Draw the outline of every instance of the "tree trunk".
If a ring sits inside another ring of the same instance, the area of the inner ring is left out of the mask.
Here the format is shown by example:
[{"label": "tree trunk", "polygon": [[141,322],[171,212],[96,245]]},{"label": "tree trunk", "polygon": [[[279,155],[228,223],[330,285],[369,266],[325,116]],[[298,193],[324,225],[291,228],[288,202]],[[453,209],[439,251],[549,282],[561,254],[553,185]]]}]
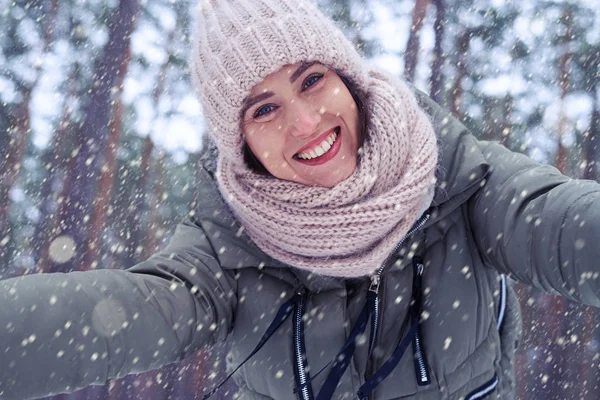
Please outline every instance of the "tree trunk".
[{"label": "tree trunk", "polygon": [[467,30],[460,35],[457,42],[457,50],[456,75],[450,93],[450,110],[455,117],[462,120],[461,104],[463,95],[462,82],[467,73],[466,68],[467,53],[468,51],[470,40],[472,36],[471,30]]},{"label": "tree trunk", "polygon": [[510,148],[510,136],[512,128],[512,120],[513,100],[512,95],[507,93],[504,98],[502,103],[503,107],[502,110],[502,120],[500,124],[500,132],[501,142],[505,147]]},{"label": "tree trunk", "polygon": [[122,379],[117,379],[119,380],[112,380],[108,382],[108,395],[107,399],[110,400],[119,400],[121,391],[122,383]]},{"label": "tree trunk", "polygon": [[436,7],[436,17],[434,25],[435,37],[434,56],[432,64],[430,84],[430,95],[433,100],[440,105],[445,106],[445,100],[444,79],[442,71],[442,67],[444,63],[445,57],[443,50],[444,29],[446,24],[446,12],[444,0],[433,0],[433,2]]},{"label": "tree trunk", "polygon": [[142,255],[142,259],[147,259],[158,250],[160,241],[159,240],[161,229],[162,227],[159,218],[159,209],[161,202],[161,198],[163,190],[163,184],[164,174],[163,170],[164,160],[164,153],[161,152],[157,158],[154,166],[153,177],[154,175],[151,201],[148,219],[148,233],[146,236],[143,247]]},{"label": "tree trunk", "polygon": [[111,92],[117,88],[121,67],[127,60],[127,51],[139,6],[138,0],[121,0],[109,26],[109,39],[95,70],[91,93],[84,111],[84,120],[76,135],[76,153],[73,157],[73,168],[70,168],[68,180],[72,186],[66,199],[65,229],[64,234],[75,243],[75,254],[71,259],[60,265],[55,265],[54,270],[64,272],[78,269],[81,264],[85,259],[85,245],[88,239],[89,223],[93,210],[102,161],[101,156],[105,154],[107,143],[111,112]]},{"label": "tree trunk", "polygon": [[[564,145],[562,141],[562,135],[559,135],[557,142],[557,146],[558,146],[556,154],[554,163],[556,168],[564,174],[568,174],[568,150]],[[559,132],[561,131],[560,127],[565,125],[565,116],[561,114],[559,122]]]},{"label": "tree trunk", "polygon": [[122,129],[123,105],[120,97],[122,93],[124,80],[127,73],[130,57],[130,48],[128,47],[126,51],[126,57],[119,72],[119,77],[115,84],[116,89],[113,94],[111,118],[109,124],[108,140],[103,158],[104,162],[101,168],[101,173],[98,192],[95,201],[94,201],[88,241],[86,248],[86,258],[80,270],[95,269],[100,263],[101,250],[103,239],[103,233],[107,224],[107,213],[114,184],[114,179],[116,172],[116,154]]},{"label": "tree trunk", "polygon": [[100,258],[102,255],[101,251],[103,240],[103,234],[106,227],[108,206],[110,205],[110,200],[113,189],[116,166],[116,152],[118,145],[121,127],[122,103],[118,100],[116,100],[114,113],[109,132],[108,143],[103,159],[104,160],[98,185],[98,190],[96,198],[93,205],[92,217],[90,223],[88,242],[86,246],[85,260],[78,270],[84,271],[97,268],[102,265]]},{"label": "tree trunk", "polygon": [[412,21],[410,33],[405,54],[405,69],[404,74],[407,80],[411,82],[414,81],[415,72],[418,61],[420,42],[420,33],[424,20],[429,2],[429,0],[415,0],[415,4],[412,15]]},{"label": "tree trunk", "polygon": [[567,33],[564,39],[563,46],[563,52],[559,60],[559,81],[561,97],[561,109],[559,113],[559,118],[557,134],[558,136],[557,142],[558,146],[557,152],[555,158],[555,166],[564,174],[568,174],[568,150],[563,143],[563,138],[566,132],[568,119],[563,108],[564,100],[568,93],[570,84],[570,72],[569,65],[571,58],[571,54],[568,48],[572,29],[571,26],[571,19],[567,11],[563,17],[563,19],[567,27]]},{"label": "tree trunk", "polygon": [[[573,319],[573,306],[560,296],[549,296],[550,308],[543,308],[546,316],[547,333],[548,345],[545,353],[552,356],[551,361],[547,361],[543,371],[548,378],[545,393],[560,398],[569,398],[570,389],[564,385],[569,381],[567,372],[561,365],[567,365],[567,358],[570,353],[569,337],[568,333],[571,329],[570,319]],[[559,81],[561,97],[561,109],[559,113],[559,118],[557,132],[557,143],[558,147],[555,159],[555,165],[561,173],[568,174],[568,150],[562,141],[565,136],[568,122],[566,114],[563,108],[564,100],[568,93],[570,84],[569,64],[571,56],[568,47],[571,37],[571,18],[565,9],[562,20],[566,27],[565,35],[561,38],[563,50],[559,60]]]},{"label": "tree trunk", "polygon": [[5,133],[0,132],[0,143],[6,151],[0,157],[0,265],[4,267],[10,264],[12,257],[12,251],[9,250],[14,248],[13,235],[9,216],[10,206],[10,200],[9,195],[11,190],[17,181],[21,167],[22,160],[25,150],[30,129],[29,124],[29,92],[26,98],[19,104],[15,108],[15,117],[11,124],[11,128]]},{"label": "tree trunk", "polygon": [[[142,226],[142,218],[147,212],[147,187],[151,166],[152,154],[154,147],[152,139],[148,135],[145,139],[140,162],[139,177],[135,182],[133,189],[134,194],[129,206],[126,210],[126,223],[125,230],[130,233],[130,239],[126,246],[125,256],[123,262],[128,267],[134,265],[140,261],[143,250],[144,237],[149,234],[148,225]],[[153,101],[154,109],[158,110],[160,99],[164,92],[168,65],[168,61],[162,64],[158,76],[158,80],[153,91]],[[167,41],[167,54],[172,55],[172,45],[174,38],[174,31],[172,31]]]},{"label": "tree trunk", "polygon": [[[590,95],[593,100],[593,106],[589,130],[584,134],[583,143],[583,149],[585,165],[583,171],[582,178],[598,181],[600,177],[597,158],[599,153],[598,151],[598,147],[600,139],[600,107],[597,94],[598,88],[597,84],[595,84],[590,87],[589,91]],[[598,67],[600,70],[600,65]]]},{"label": "tree trunk", "polygon": [[8,250],[13,247],[12,231],[9,216],[10,204],[9,193],[17,181],[26,147],[27,141],[30,131],[30,125],[29,104],[31,92],[26,90],[23,101],[15,106],[14,115],[10,129],[6,132],[0,132],[0,144],[4,150],[0,156],[0,265],[3,267],[9,265],[12,257],[12,252]]},{"label": "tree trunk", "polygon": [[[67,142],[71,127],[71,111],[68,100],[64,102],[61,120],[49,145],[41,159],[46,175],[43,181],[40,194],[39,207],[41,216],[34,229],[32,248],[36,265],[36,272],[49,272],[52,264],[49,252],[51,240],[59,234],[59,221],[61,206],[59,202],[63,188],[64,188],[68,166]],[[70,99],[75,96],[75,83],[76,70],[74,67],[69,74],[66,99]]]},{"label": "tree trunk", "polygon": [[[600,81],[600,48],[598,48],[595,55],[590,54],[585,56],[587,56],[585,68],[588,85],[586,89],[592,100],[592,112],[589,130],[583,134],[583,149],[584,165],[582,173],[582,178],[598,181],[600,178],[597,158],[598,156],[598,142],[600,139],[600,106],[598,100],[598,85]],[[598,391],[598,365],[600,360],[596,359],[598,354],[592,351],[595,335],[598,330],[598,310],[593,308],[584,307],[583,328],[581,342],[584,349],[585,353],[581,360],[578,373],[580,377],[586,384],[586,389],[584,393],[584,399],[596,399]]]},{"label": "tree trunk", "polygon": [[131,233],[131,237],[130,242],[127,247],[125,262],[127,268],[143,260],[141,258],[144,247],[144,238],[150,233],[148,224],[142,225],[141,215],[148,215],[148,207],[145,200],[148,196],[148,185],[151,168],[152,156],[154,148],[154,143],[148,135],[144,140],[144,144],[140,164],[140,175],[136,183],[134,200],[132,202],[132,207],[128,208],[126,221],[127,227]]},{"label": "tree trunk", "polygon": [[55,27],[59,4],[58,5],[58,0],[48,0],[44,1],[45,13],[43,23],[43,27],[44,53],[48,52],[50,45],[54,39]]}]

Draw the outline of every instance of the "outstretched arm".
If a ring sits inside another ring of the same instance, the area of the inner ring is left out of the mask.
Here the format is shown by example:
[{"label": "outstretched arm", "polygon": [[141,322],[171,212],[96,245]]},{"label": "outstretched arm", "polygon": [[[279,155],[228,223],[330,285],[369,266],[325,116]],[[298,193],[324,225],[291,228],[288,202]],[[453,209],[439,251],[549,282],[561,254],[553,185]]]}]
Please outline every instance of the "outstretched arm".
[{"label": "outstretched arm", "polygon": [[520,281],[554,294],[559,294],[573,300],[600,307],[600,185],[594,181],[570,179],[551,166],[538,164],[522,154],[512,152],[497,143],[489,142],[478,143],[491,168],[485,185],[471,201],[469,214],[476,239],[481,252],[490,264]]},{"label": "outstretched arm", "polygon": [[[481,154],[488,170],[482,186],[468,202],[468,214],[474,238],[481,255],[489,265],[526,284],[591,305],[600,306],[600,184],[592,181],[572,179],[563,175],[554,167],[537,163],[526,156],[509,150],[497,143],[484,141],[470,140],[473,148],[462,149],[468,153]],[[423,93],[415,89],[419,102],[427,109],[440,132],[456,131],[470,136],[467,128]]]},{"label": "outstretched arm", "polygon": [[157,368],[184,358],[200,347],[223,339],[231,327],[236,301],[235,280],[218,265],[209,242],[202,231],[191,219],[180,224],[166,249],[128,271],[110,270],[32,275],[0,281],[0,399],[23,399],[73,391],[94,384],[105,384],[107,380]]}]

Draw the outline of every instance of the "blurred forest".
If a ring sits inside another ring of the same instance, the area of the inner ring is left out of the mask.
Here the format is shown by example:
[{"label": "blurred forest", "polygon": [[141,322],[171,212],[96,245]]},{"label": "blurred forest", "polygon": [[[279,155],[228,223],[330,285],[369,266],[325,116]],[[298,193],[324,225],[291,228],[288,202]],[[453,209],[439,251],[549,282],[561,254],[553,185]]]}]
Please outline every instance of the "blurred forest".
[{"label": "blurred forest", "polygon": [[[203,203],[195,194],[197,164],[207,157],[203,143],[204,121],[189,80],[188,59],[194,0],[0,0],[0,277],[5,278],[30,273],[131,267],[164,245],[178,221]],[[410,81],[465,122],[479,138],[498,141],[541,162],[550,163],[572,177],[598,180],[600,125],[600,8],[596,0],[319,0],[322,8],[342,26],[359,49],[373,62]],[[516,284],[523,310],[524,334],[517,358],[517,399],[600,399],[600,335],[598,311]],[[53,399],[198,399],[222,374],[227,345],[202,351],[178,364]],[[234,398],[235,386],[231,383],[214,398]]]}]

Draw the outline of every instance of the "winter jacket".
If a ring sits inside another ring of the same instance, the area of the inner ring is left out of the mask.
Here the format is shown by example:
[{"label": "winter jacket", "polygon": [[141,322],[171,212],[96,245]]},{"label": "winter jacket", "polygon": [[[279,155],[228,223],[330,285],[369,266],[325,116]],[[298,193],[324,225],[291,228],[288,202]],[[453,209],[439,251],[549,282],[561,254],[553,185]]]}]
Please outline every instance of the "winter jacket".
[{"label": "winter jacket", "polygon": [[[301,399],[309,389],[316,397],[360,317],[374,283],[371,278],[345,279],[320,276],[289,267],[267,256],[251,242],[222,199],[209,172],[202,171],[201,203],[194,215],[179,224],[167,248],[129,270],[102,270],[61,274],[42,274],[0,281],[0,398],[21,399],[73,390],[181,360],[198,349],[228,339],[233,344],[227,360],[230,369],[240,364],[252,351],[286,302],[299,297],[289,318],[282,322],[263,346],[234,376],[239,386],[241,399]],[[439,138],[440,156],[437,188],[432,205],[390,257],[379,283],[376,327],[371,321],[355,342],[355,351],[331,398],[352,400],[365,382],[384,365],[410,331],[414,335],[399,362],[367,397],[373,399],[514,399],[515,380],[513,361],[521,330],[520,313],[516,296],[502,275],[580,302],[600,306],[600,283],[597,279],[600,231],[600,186],[594,182],[569,179],[550,166],[538,164],[495,143],[476,140],[467,129],[424,95],[418,97],[431,117]],[[299,367],[311,377],[308,385],[299,384]],[[415,308],[419,310],[417,328],[413,328]]]}]

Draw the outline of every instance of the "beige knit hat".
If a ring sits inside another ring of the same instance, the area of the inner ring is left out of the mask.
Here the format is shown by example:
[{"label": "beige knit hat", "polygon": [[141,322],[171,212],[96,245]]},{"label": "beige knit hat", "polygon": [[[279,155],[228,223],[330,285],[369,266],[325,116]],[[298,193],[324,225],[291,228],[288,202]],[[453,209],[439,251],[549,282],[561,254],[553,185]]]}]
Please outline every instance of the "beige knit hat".
[{"label": "beige knit hat", "polygon": [[196,25],[196,31],[193,37],[192,70],[192,79],[201,101],[208,124],[208,132],[215,139],[221,157],[226,157],[234,163],[243,163],[242,150],[243,141],[240,126],[240,113],[244,100],[252,88],[270,74],[287,64],[317,61],[339,71],[353,81],[359,89],[366,92],[368,81],[367,69],[355,48],[329,18],[322,14],[312,0],[201,0]]}]

